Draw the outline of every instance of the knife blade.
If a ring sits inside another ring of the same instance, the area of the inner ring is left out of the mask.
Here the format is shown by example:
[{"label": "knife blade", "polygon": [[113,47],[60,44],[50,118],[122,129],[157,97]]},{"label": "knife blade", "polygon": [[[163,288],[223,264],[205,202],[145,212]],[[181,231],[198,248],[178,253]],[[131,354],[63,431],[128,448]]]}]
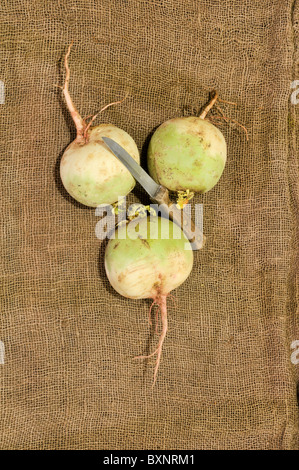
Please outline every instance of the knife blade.
[{"label": "knife blade", "polygon": [[178,208],[175,203],[170,203],[168,190],[165,187],[156,183],[151,177],[131,156],[124,148],[112,139],[108,137],[102,137],[104,142],[114,155],[118,158],[150,196],[153,201],[160,205],[162,212],[170,218],[175,223],[181,227],[189,241],[193,250],[197,250],[202,248],[205,241],[205,237],[199,228],[195,226],[191,218],[186,215],[184,211]]},{"label": "knife blade", "polygon": [[156,194],[160,189],[160,185],[157,184],[150,176],[131,156],[125,149],[112,139],[108,137],[102,137],[105,143],[116,157],[118,158],[129,171],[132,175],[143,187],[150,196],[152,198],[154,198]]}]

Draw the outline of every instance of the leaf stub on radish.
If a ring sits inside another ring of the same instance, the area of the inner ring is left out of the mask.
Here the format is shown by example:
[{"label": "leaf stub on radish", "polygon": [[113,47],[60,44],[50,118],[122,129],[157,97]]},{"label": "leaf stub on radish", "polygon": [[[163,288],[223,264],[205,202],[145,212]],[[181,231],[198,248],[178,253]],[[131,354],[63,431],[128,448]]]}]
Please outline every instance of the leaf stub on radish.
[{"label": "leaf stub on radish", "polygon": [[[129,224],[116,228],[115,239],[110,239],[107,245],[105,255],[105,267],[108,279],[115,290],[123,296],[135,299],[152,298],[160,308],[162,323],[162,331],[157,349],[152,355],[157,355],[157,359],[154,378],[155,382],[161,357],[162,347],[167,331],[167,317],[166,298],[171,291],[180,286],[188,277],[193,267],[193,250],[185,248],[189,243],[180,228],[167,219],[155,217],[140,218],[138,236],[134,236],[134,225]],[[150,233],[157,233],[157,237],[153,237]],[[162,238],[168,234],[170,238]],[[179,235],[179,238],[174,238]]]}]

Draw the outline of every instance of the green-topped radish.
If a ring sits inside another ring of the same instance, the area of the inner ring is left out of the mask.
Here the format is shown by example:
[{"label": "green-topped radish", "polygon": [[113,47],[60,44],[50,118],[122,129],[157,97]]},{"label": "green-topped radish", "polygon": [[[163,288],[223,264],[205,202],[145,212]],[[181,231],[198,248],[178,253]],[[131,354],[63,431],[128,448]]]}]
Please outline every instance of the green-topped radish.
[{"label": "green-topped radish", "polygon": [[[167,314],[166,299],[170,292],[181,285],[188,277],[192,269],[193,261],[193,254],[190,244],[179,227],[167,219],[151,216],[136,220],[126,225],[121,225],[115,230],[114,238],[109,240],[105,254],[105,267],[108,279],[115,290],[123,296],[133,299],[142,299],[149,298],[153,299],[153,305],[157,304],[161,314],[162,330],[157,348],[150,356],[138,356],[138,358],[144,358],[156,355],[157,357],[154,375],[154,384],[156,379],[161,357],[162,347],[167,331]],[[138,226],[138,233],[135,232]]]},{"label": "green-topped radish", "polygon": [[67,106],[75,124],[77,132],[76,138],[66,149],[60,162],[60,176],[66,190],[75,200],[87,206],[96,207],[101,204],[114,204],[120,196],[125,196],[135,187],[135,181],[130,173],[115,156],[111,153],[102,140],[102,136],[108,136],[117,142],[139,163],[140,159],[138,149],[132,137],[123,130],[111,124],[103,124],[93,127],[91,125],[100,112],[109,107],[122,101],[112,103],[106,106],[87,123],[80,115],[73,103],[69,93],[68,87],[70,75],[68,60],[72,43],[68,49],[65,59],[66,77],[63,91]]}]

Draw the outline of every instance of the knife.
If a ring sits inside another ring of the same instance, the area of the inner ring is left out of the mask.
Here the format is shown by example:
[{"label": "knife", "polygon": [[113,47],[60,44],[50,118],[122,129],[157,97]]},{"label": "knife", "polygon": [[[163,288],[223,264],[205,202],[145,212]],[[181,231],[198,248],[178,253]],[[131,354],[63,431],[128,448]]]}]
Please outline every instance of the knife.
[{"label": "knife", "polygon": [[103,140],[112,153],[118,158],[149,195],[152,201],[160,205],[162,214],[169,218],[181,228],[189,241],[193,250],[198,250],[202,248],[205,242],[205,237],[199,228],[195,226],[195,225],[190,217],[169,200],[169,194],[168,189],[163,186],[156,183],[130,155],[125,149],[112,139],[108,137],[102,137]]}]

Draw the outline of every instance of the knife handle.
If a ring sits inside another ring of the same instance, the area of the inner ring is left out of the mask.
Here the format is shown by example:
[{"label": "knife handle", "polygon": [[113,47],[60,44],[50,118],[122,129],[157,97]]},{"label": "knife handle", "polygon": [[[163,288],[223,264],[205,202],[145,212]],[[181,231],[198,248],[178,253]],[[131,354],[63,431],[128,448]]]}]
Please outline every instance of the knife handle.
[{"label": "knife handle", "polygon": [[169,193],[166,187],[160,186],[159,190],[155,196],[154,201],[163,206],[161,208],[163,213],[167,216],[175,223],[180,226],[190,243],[193,250],[199,250],[204,246],[206,239],[201,230],[197,227],[195,225],[192,219],[182,210],[177,207],[175,203],[172,203],[169,199]]}]

